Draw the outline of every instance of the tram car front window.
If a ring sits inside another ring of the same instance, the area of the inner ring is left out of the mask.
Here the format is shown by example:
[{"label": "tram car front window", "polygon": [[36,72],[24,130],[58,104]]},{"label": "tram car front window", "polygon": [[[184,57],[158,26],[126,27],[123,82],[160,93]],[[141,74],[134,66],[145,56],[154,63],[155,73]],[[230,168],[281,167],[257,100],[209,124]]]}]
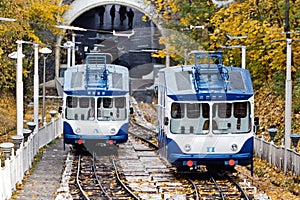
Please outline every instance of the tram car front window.
[{"label": "tram car front window", "polygon": [[[249,102],[222,103],[216,103],[212,104],[204,103],[176,103],[171,104],[171,114],[170,129],[171,133],[176,134],[208,134],[211,132],[214,134],[235,134],[247,133],[251,130],[250,113],[250,106]],[[210,107],[212,107],[212,111],[210,114]]]},{"label": "tram car front window", "polygon": [[250,119],[250,106],[249,102],[237,102],[233,103],[215,103],[213,106],[213,120],[217,122],[218,129],[213,129],[213,133],[216,134],[226,134],[230,133],[234,134],[239,133],[247,133],[249,132],[251,127],[250,124],[251,124]]},{"label": "tram car front window", "polygon": [[106,98],[102,98],[102,97],[97,99],[97,119],[100,121],[110,121],[108,120],[117,121],[124,120],[128,117],[127,116],[126,110],[127,112],[126,105],[126,98],[124,97]]}]

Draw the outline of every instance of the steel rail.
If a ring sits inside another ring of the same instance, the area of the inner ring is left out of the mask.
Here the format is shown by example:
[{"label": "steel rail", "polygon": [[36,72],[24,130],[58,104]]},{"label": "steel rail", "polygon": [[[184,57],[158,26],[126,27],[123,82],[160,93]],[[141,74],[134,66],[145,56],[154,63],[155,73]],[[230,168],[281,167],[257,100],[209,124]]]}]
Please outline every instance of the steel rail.
[{"label": "steel rail", "polygon": [[142,128],[147,131],[154,133],[158,133],[157,132],[144,126],[139,124],[133,120],[130,120],[130,124],[131,123],[137,126]]},{"label": "steel rail", "polygon": [[228,175],[228,180],[230,180],[238,189],[242,194],[242,196],[245,200],[249,200],[249,198],[245,191],[240,185],[241,184],[239,184],[235,181],[229,176]]},{"label": "steel rail", "polygon": [[131,132],[132,131],[128,131],[128,134],[130,134],[135,137],[143,141],[144,142],[145,142],[151,147],[156,148],[154,149],[158,150],[158,146],[157,145],[142,137],[136,134]]},{"label": "steel rail", "polygon": [[101,189],[103,194],[105,194],[103,195],[107,197],[106,198],[111,200],[113,199],[108,193],[102,185],[98,175],[97,176],[95,161],[95,154],[93,153],[92,158],[93,160],[92,164],[93,170],[97,183]]},{"label": "steel rail", "polygon": [[77,186],[78,186],[82,194],[86,200],[90,200],[88,196],[85,192],[80,183],[79,177],[80,173],[81,159],[81,155],[79,155],[78,162],[77,172],[76,179]]},{"label": "steel rail", "polygon": [[121,179],[119,175],[119,174],[116,164],[114,156],[112,156],[111,160],[114,167],[116,177],[118,181],[121,185],[130,195],[130,196],[136,200],[137,200],[141,199],[139,198],[125,185]]},{"label": "steel rail", "polygon": [[215,180],[211,174],[210,179],[211,180],[212,180],[219,192],[220,196],[222,200],[225,200],[225,196],[224,193],[221,188],[220,188]]},{"label": "steel rail", "polygon": [[200,198],[197,187],[194,182],[193,180],[192,180],[188,177],[185,178],[192,184],[195,191],[196,199],[194,200],[199,200]]}]

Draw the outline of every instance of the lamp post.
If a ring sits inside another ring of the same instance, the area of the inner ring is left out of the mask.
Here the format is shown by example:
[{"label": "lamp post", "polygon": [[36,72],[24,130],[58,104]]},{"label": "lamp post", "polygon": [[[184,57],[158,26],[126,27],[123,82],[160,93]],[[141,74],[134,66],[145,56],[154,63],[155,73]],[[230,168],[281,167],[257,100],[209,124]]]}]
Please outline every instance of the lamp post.
[{"label": "lamp post", "polygon": [[[295,40],[288,38],[284,39],[286,40],[271,40],[274,42],[280,42],[285,41],[286,43],[286,50],[287,48],[286,57],[286,72],[285,91],[285,134],[284,141],[285,145],[284,150],[284,174],[286,174],[287,168],[287,148],[290,148],[291,144],[290,136],[291,132],[291,128],[292,102],[292,86],[291,71],[292,51],[292,42],[299,42],[300,40]],[[290,33],[291,32],[287,33],[290,34]]]},{"label": "lamp post", "polygon": [[286,39],[287,46],[287,50],[286,71],[286,83],[285,102],[285,141],[284,168],[284,174],[286,174],[287,164],[287,148],[290,148],[291,143],[290,139],[291,129],[291,120],[292,100],[292,89],[291,70],[291,56],[292,50],[291,52],[292,46],[292,39],[288,39],[290,38]]},{"label": "lamp post", "polygon": [[[39,84],[38,77],[39,79],[38,70],[38,46],[42,44],[20,40],[19,40],[15,43],[17,43],[17,52],[13,52],[7,56],[13,59],[17,59],[17,82],[16,86],[17,94],[17,135],[23,135],[23,91],[22,70],[22,60],[25,56],[22,52],[22,44],[30,44],[34,46],[34,120],[35,124],[38,124],[38,119],[39,101],[38,97],[39,93]],[[38,126],[36,126],[36,127],[38,131]]]},{"label": "lamp post", "polygon": [[66,41],[68,42],[64,43],[63,48],[67,49],[67,67],[68,69],[71,65],[71,49],[72,49],[74,48],[72,47],[76,45],[72,42],[70,41]]},{"label": "lamp post", "polygon": [[17,113],[17,135],[23,135],[23,89],[22,70],[22,60],[25,56],[22,52],[22,45],[23,41],[19,40],[15,43],[17,43],[17,52],[13,52],[7,56],[13,59],[17,59],[16,79],[16,95]]},{"label": "lamp post", "polygon": [[36,132],[38,131],[38,127],[39,121],[38,123],[39,117],[39,84],[38,66],[38,44],[34,44],[33,47],[34,45],[34,122],[36,126],[35,125],[36,131]]},{"label": "lamp post", "polygon": [[43,66],[43,97],[42,104],[43,102],[42,107],[42,121],[44,127],[46,125],[45,108],[45,77],[46,71],[45,73],[46,69],[45,71],[46,65],[46,60],[49,54],[52,53],[52,50],[46,47],[43,48],[38,51],[42,54],[43,54],[44,63]]}]

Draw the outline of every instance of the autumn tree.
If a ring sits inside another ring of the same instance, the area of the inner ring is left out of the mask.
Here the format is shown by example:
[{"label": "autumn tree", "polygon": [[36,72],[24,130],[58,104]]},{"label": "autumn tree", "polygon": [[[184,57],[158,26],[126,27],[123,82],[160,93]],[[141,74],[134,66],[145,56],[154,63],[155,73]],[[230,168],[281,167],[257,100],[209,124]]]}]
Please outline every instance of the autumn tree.
[{"label": "autumn tree", "polygon": [[[182,60],[184,52],[183,49],[194,50],[192,49],[215,50],[220,50],[222,46],[243,45],[247,47],[247,68],[250,69],[254,80],[264,80],[269,79],[278,73],[285,71],[286,65],[286,42],[276,43],[272,40],[285,39],[284,26],[285,0],[254,0],[236,1],[220,8],[210,1],[196,0],[198,1],[183,1],[153,0],[149,2],[155,5],[161,21],[165,21],[165,27],[167,30],[166,38],[162,38],[161,42],[169,45],[167,51],[176,53],[175,59]],[[290,30],[295,32],[299,29],[300,13],[300,4],[299,0],[290,1]],[[224,50],[224,64],[227,65],[241,66],[241,49],[235,49],[233,50]],[[299,51],[300,45],[295,44],[293,48],[293,71],[296,72],[299,61]],[[225,34],[233,36],[247,36],[247,39],[235,40],[230,40]],[[192,26],[202,26],[204,29],[189,28]],[[293,35],[294,39],[299,38],[299,34]],[[159,56],[165,56],[162,52]]]},{"label": "autumn tree", "polygon": [[[197,49],[206,49],[209,45],[208,35],[209,23],[211,16],[214,9],[214,5],[209,1],[198,0],[194,1],[186,0],[177,0],[173,1],[165,0],[167,1],[160,0],[156,1],[152,0],[148,2],[155,4],[157,15],[163,23],[164,29],[163,35],[166,37],[162,37],[160,42],[163,44],[167,44],[167,48],[163,51],[159,51],[155,56],[164,57],[168,52],[174,60],[178,62],[184,62],[184,54],[185,50],[189,51]],[[197,26],[204,26],[204,29],[193,28]]]},{"label": "autumn tree", "polygon": [[[151,2],[157,6],[156,7],[160,17],[165,22],[166,26],[174,32],[161,40],[164,44],[169,44],[170,51],[177,51],[182,60],[183,54],[182,49],[191,47],[195,48],[194,44],[202,44],[197,47],[205,50],[220,50],[222,46],[232,46],[241,45],[246,46],[246,68],[250,70],[255,89],[256,108],[256,112],[261,114],[261,127],[266,127],[272,125],[283,128],[284,126],[284,102],[286,59],[286,41],[274,42],[274,40],[286,40],[286,34],[284,33],[285,21],[286,0],[251,0],[235,1],[223,7],[217,7],[209,1],[178,1],[159,0]],[[299,76],[300,52],[300,43],[295,42],[292,44],[293,60],[292,64],[293,80],[293,118],[292,128],[294,132],[299,132],[300,123],[300,80]],[[292,0],[290,3],[289,18],[291,37],[294,40],[300,40],[300,0]],[[224,65],[241,66],[241,49],[224,49]],[[189,25],[196,25],[205,26],[204,30],[192,30],[182,28]],[[244,39],[232,40],[226,35],[233,36],[248,36]],[[278,138],[282,137],[283,129],[279,133]],[[186,37],[189,41],[194,41],[189,43],[185,41]],[[184,37],[179,37],[179,35],[184,35]],[[162,53],[157,56],[163,56]]]},{"label": "autumn tree", "polygon": [[[16,71],[14,61],[8,58],[8,54],[16,50],[16,41],[21,40],[34,42],[53,45],[55,40],[55,36],[59,30],[54,26],[63,21],[62,15],[66,10],[69,7],[65,5],[60,5],[61,0],[17,0],[13,1],[9,0],[2,0],[0,3],[0,9],[1,17],[6,18],[15,19],[15,22],[7,21],[0,21],[0,89],[13,89],[15,86],[15,75]],[[33,67],[33,55],[32,46],[28,45],[23,45],[23,53],[28,57],[32,59],[23,59],[23,72],[25,78],[28,74],[28,71]]]},{"label": "autumn tree", "polygon": [[[284,28],[284,10],[283,1],[268,0],[254,1],[247,0],[242,2],[229,4],[228,7],[224,7],[217,11],[211,21],[214,27],[214,30],[210,38],[212,44],[211,48],[216,48],[222,45],[245,45],[247,48],[247,68],[250,69],[254,79],[261,80],[269,79],[281,71],[285,71],[286,65],[286,43],[284,42],[278,43],[273,40],[285,39]],[[240,56],[235,55],[240,55],[239,51],[231,51],[226,54],[225,64],[231,64],[240,65]],[[235,36],[247,35],[248,37],[243,40],[230,40],[226,37],[226,33]],[[299,60],[295,59],[295,64],[293,68],[294,73],[297,70],[295,66],[299,64]],[[298,24],[297,19],[292,17],[291,24]],[[294,49],[295,52],[299,51],[300,46],[295,46]],[[291,30],[295,30],[297,27],[291,25]],[[299,57],[296,52],[294,59],[295,58]],[[292,12],[290,16],[296,16]],[[298,11],[292,10],[295,14]]]}]

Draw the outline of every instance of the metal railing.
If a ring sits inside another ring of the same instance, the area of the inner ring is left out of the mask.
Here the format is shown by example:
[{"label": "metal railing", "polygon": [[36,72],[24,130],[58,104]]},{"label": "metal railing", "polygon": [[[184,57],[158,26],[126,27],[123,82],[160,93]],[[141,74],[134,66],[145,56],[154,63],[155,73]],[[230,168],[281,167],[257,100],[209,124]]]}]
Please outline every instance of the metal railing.
[{"label": "metal railing", "polygon": [[1,166],[0,162],[0,199],[10,199],[13,193],[16,189],[16,184],[21,184],[24,177],[25,172],[29,170],[32,166],[34,159],[40,149],[41,148],[48,144],[56,138],[62,133],[62,128],[61,117],[59,116],[56,120],[52,119],[51,123],[47,124],[38,130],[40,131],[32,133],[28,138],[27,141],[21,143],[19,148],[13,147],[11,154],[4,162],[4,166]]},{"label": "metal railing", "polygon": [[284,159],[286,158],[287,161],[286,170],[289,171],[298,176],[300,175],[300,154],[295,151],[295,150],[288,148],[286,150],[286,157],[285,154],[285,148],[282,144],[282,146],[276,146],[272,141],[270,142],[265,141],[263,137],[261,138],[255,137],[254,148],[254,152],[256,156],[264,160],[265,160],[271,164],[282,170],[284,170]]}]

